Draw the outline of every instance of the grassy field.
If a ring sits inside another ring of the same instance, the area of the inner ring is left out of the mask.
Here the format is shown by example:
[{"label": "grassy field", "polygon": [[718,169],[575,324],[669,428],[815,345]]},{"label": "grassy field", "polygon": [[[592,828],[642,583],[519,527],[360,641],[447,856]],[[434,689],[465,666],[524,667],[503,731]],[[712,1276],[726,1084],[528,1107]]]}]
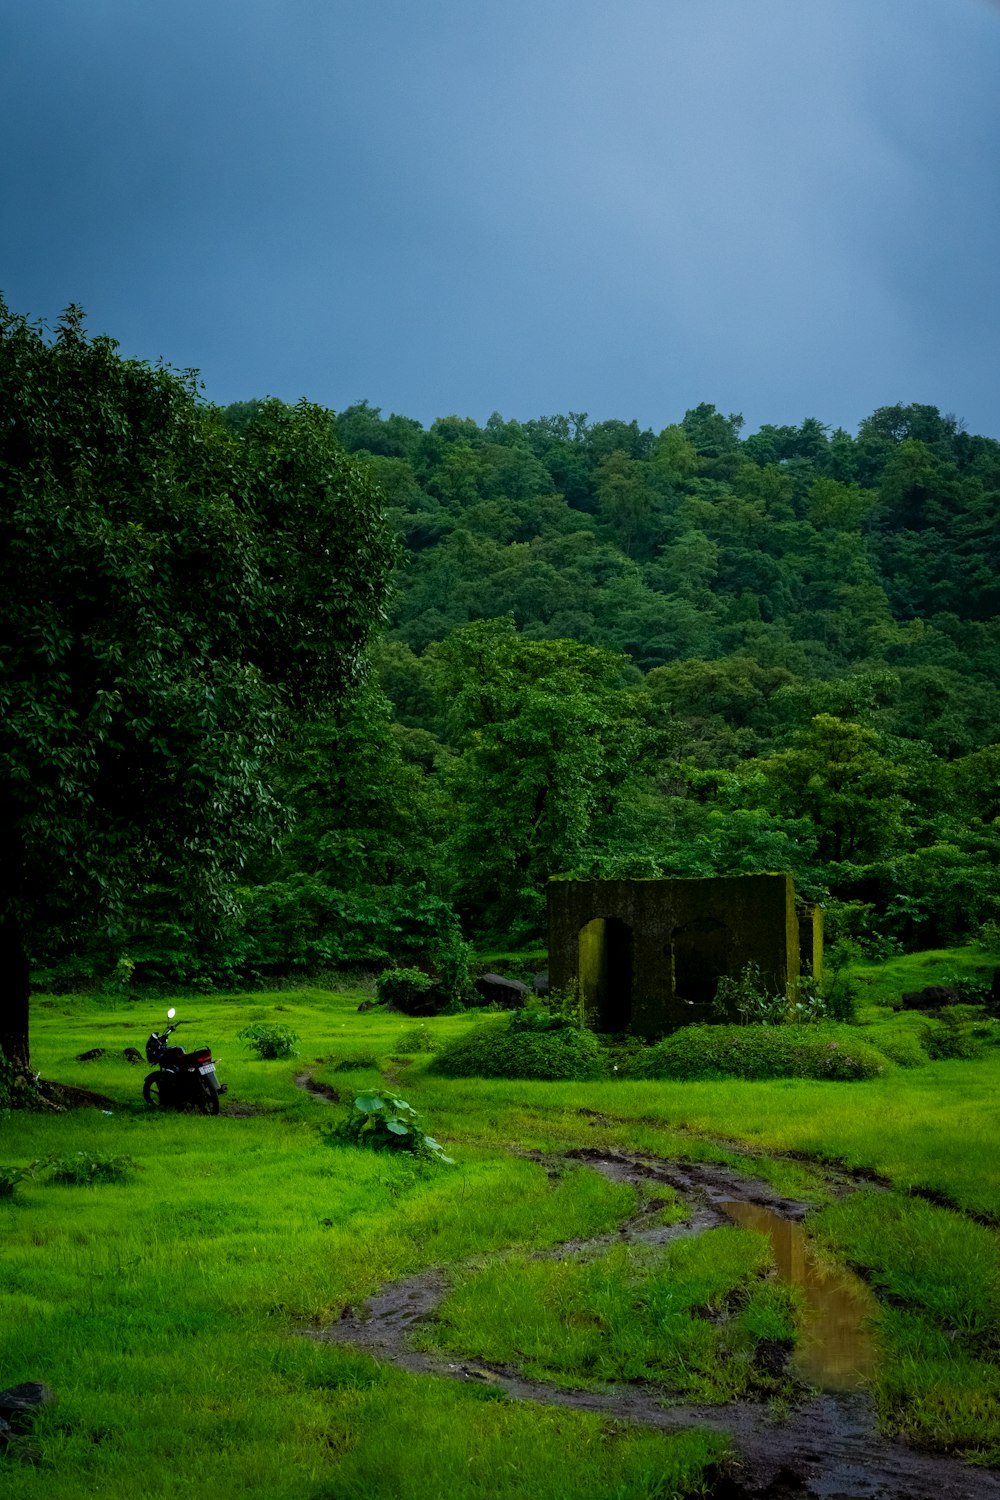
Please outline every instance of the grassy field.
[{"label": "grassy field", "polygon": [[[488,1388],[413,1375],[297,1333],[333,1321],[384,1282],[431,1265],[456,1266],[452,1321],[441,1339],[497,1359],[518,1357],[503,1318],[492,1329],[463,1292],[468,1261],[506,1281],[495,1295],[537,1325],[536,1363],[545,1363],[558,1337],[560,1298],[584,1298],[589,1322],[577,1338],[592,1379],[620,1378],[665,1367],[646,1313],[652,1292],[625,1305],[617,1289],[639,1273],[621,1258],[557,1279],[521,1254],[502,1274],[488,1256],[501,1248],[523,1252],[609,1231],[635,1211],[635,1193],[580,1165],[559,1168],[524,1155],[593,1146],[731,1162],[816,1205],[810,1228],[827,1253],[862,1269],[881,1297],[876,1333],[884,1357],[873,1393],[885,1428],[992,1463],[1000,1462],[1000,1378],[996,1330],[1000,1323],[1000,1175],[996,1117],[1000,1048],[977,1060],[930,1062],[865,1082],[532,1083],[441,1079],[428,1070],[433,1046],[479,1022],[464,1015],[418,1023],[377,1011],[358,1014],[359,993],[294,993],[177,1000],[187,1044],[210,1042],[229,1090],[221,1116],[151,1115],[140,1102],[144,1066],[120,1058],[159,1024],[168,1002],[41,998],[33,1011],[33,1061],[45,1076],[105,1094],[110,1108],[0,1119],[0,1164],[130,1159],[123,1180],[65,1185],[45,1168],[0,1202],[0,1385],[39,1378],[59,1397],[35,1425],[36,1464],[0,1458],[0,1485],[11,1500],[222,1494],[293,1500],[467,1497],[638,1497],[698,1493],[704,1469],[724,1452],[724,1439],[698,1431],[672,1437],[621,1427],[588,1414],[511,1402]],[[457,1163],[450,1169],[331,1143],[328,1133],[357,1089],[389,1079]],[[757,1281],[741,1302],[748,1322],[789,1319],[789,1307],[768,1306],[759,1236],[738,1229],[717,1232],[737,1263],[705,1249],[706,1267],[679,1258],[672,1274],[693,1278],[692,1306]],[[287,1023],[301,1036],[296,1060],[261,1063],[235,1036],[250,1020]],[[924,1024],[877,1008],[900,983],[873,969],[863,974],[870,1034]],[[892,1185],[834,1198],[817,1163],[865,1170]],[[610,1354],[597,1333],[615,1317],[642,1358]],[[343,1095],[339,1106],[296,1085],[304,1070]],[[942,963],[916,960],[919,983],[935,982]],[[663,1267],[639,1268],[662,1297]],[[80,1064],[75,1055],[99,1045],[105,1058]],[[737,1388],[716,1380],[715,1400]]]}]

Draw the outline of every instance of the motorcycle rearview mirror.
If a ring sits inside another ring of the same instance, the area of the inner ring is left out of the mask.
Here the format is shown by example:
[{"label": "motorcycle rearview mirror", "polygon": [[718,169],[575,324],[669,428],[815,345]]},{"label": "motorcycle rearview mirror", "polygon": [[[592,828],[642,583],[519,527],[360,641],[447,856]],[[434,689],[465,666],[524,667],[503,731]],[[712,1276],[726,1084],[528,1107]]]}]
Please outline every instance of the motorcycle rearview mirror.
[{"label": "motorcycle rearview mirror", "polygon": [[176,1013],[176,1009],[172,1007],[167,1011],[167,1018],[172,1020]]}]

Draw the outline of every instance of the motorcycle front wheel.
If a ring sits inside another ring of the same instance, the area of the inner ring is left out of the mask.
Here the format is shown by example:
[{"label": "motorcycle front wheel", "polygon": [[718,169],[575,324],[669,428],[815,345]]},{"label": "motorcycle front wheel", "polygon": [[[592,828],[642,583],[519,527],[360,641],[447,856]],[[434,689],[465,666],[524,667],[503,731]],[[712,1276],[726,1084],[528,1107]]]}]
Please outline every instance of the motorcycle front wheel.
[{"label": "motorcycle front wheel", "polygon": [[218,1085],[213,1078],[201,1077],[202,1094],[198,1101],[198,1109],[202,1114],[218,1115],[220,1110]]},{"label": "motorcycle front wheel", "polygon": [[146,1104],[152,1107],[160,1107],[163,1103],[160,1093],[160,1072],[154,1072],[147,1076],[143,1085],[143,1096]]}]

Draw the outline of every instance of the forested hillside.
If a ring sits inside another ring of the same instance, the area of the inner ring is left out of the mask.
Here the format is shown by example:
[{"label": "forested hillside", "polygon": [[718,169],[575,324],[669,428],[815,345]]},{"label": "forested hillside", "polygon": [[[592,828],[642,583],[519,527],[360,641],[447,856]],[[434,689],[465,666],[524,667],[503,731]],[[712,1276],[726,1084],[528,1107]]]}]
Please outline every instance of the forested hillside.
[{"label": "forested hillside", "polygon": [[372,463],[407,554],[378,664],[405,766],[421,775],[436,852],[425,869],[475,925],[537,927],[540,880],[550,872],[693,874],[790,867],[805,890],[828,901],[832,928],[872,942],[926,943],[973,930],[996,915],[1000,754],[1000,446],[925,405],[884,407],[862,422],[856,438],[812,420],[741,436],[741,420],[701,404],[658,434],[628,422],[589,423],[580,413],[530,422],[439,420],[430,427],[359,404],[336,418],[343,445]]},{"label": "forested hillside", "polygon": [[[284,738],[274,766],[275,782],[294,819],[284,841],[251,857],[234,921],[222,936],[195,938],[174,920],[169,890],[147,889],[127,925],[82,956],[55,945],[47,955],[49,979],[126,959],[148,977],[209,983],[361,962],[429,960],[446,974],[463,970],[466,939],[515,946],[544,936],[544,883],[551,874],[657,876],[792,870],[802,892],[825,902],[829,933],[876,953],[974,934],[1000,918],[1000,444],[923,405],[884,407],[862,422],[856,437],[813,420],[742,436],[742,420],[701,404],[658,434],[619,420],[590,424],[581,413],[524,422],[443,418],[429,426],[359,403],[333,418],[342,447],[368,465],[380,484],[401,547],[394,596],[367,678]],[[257,429],[260,404],[248,401],[222,414],[235,439]]]}]

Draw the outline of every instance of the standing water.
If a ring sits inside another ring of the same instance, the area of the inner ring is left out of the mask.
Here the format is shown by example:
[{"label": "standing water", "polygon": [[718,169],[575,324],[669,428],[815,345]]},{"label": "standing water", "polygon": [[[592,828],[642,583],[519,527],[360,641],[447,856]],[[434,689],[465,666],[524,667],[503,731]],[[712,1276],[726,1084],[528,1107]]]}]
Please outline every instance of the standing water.
[{"label": "standing water", "polygon": [[852,1272],[824,1261],[813,1250],[801,1226],[779,1217],[766,1207],[744,1202],[730,1201],[717,1205],[732,1219],[743,1227],[769,1234],[780,1278],[802,1291],[804,1306],[801,1336],[792,1360],[793,1371],[806,1382],[828,1391],[847,1391],[863,1386],[875,1371],[875,1348],[867,1325],[876,1307],[870,1289]]}]

